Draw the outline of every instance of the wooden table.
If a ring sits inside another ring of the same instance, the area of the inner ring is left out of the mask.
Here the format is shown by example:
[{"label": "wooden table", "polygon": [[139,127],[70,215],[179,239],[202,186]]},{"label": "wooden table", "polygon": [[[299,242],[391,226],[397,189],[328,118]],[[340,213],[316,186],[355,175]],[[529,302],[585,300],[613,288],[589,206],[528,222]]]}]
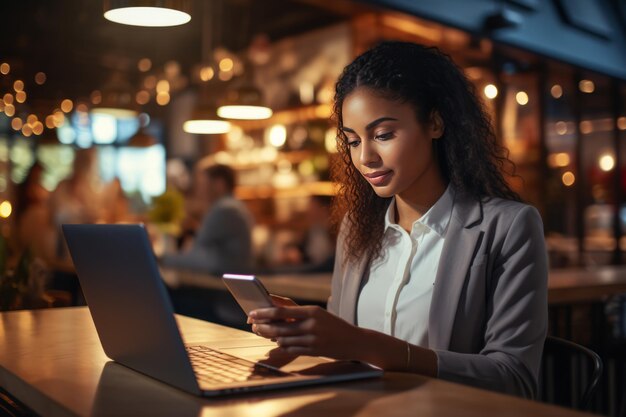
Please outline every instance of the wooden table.
[{"label": "wooden table", "polygon": [[586,268],[574,268],[550,270],[548,289],[548,299],[550,304],[559,304],[589,302],[602,301],[608,296],[626,293],[626,266],[602,266],[604,267]]},{"label": "wooden table", "polygon": [[[626,293],[626,266],[607,266],[585,269],[579,268],[551,270],[549,274],[548,289],[548,300],[550,304],[558,304],[601,301],[608,296],[617,294]],[[331,291],[331,273],[321,273],[317,274],[297,274],[263,275],[259,277],[270,292],[287,297],[321,303],[326,303]],[[227,291],[220,277],[191,271],[168,269],[163,268],[162,273],[163,277],[169,287],[187,286],[217,289]]]},{"label": "wooden table", "polygon": [[[178,416],[182,417],[239,416],[373,416],[438,416],[542,416],[559,417],[591,415],[421,376],[389,373],[380,379],[286,390],[214,400],[204,399],[187,394],[108,360],[102,350],[87,307],[68,308],[0,313],[0,385],[13,396],[37,413],[44,416]],[[222,347],[234,346],[243,338],[257,338],[252,334],[180,316],[178,320],[184,338],[190,343],[206,341]],[[268,350],[273,347],[271,342],[262,340]]]}]

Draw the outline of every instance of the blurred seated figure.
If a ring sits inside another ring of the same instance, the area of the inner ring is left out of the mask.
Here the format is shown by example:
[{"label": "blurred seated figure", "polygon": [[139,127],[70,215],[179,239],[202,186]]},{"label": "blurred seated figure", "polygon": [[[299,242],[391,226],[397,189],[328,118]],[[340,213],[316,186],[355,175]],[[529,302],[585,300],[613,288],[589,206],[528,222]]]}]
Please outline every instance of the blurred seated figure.
[{"label": "blurred seated figure", "polygon": [[165,254],[161,260],[163,266],[189,269],[219,275],[223,273],[249,273],[252,269],[253,263],[251,233],[253,222],[252,217],[245,205],[233,196],[236,180],[235,172],[230,167],[223,165],[214,165],[206,169],[206,195],[210,206],[203,218],[190,249],[178,254]]},{"label": "blurred seated figure", "polygon": [[21,255],[25,250],[30,250],[34,257],[45,260],[53,259],[55,243],[49,200],[50,194],[42,185],[43,168],[39,163],[35,163],[30,169],[24,181],[16,187],[14,202],[13,245],[17,256]]},{"label": "blurred seated figure", "polygon": [[268,248],[270,270],[267,272],[282,273],[300,272],[304,273],[329,272],[333,271],[336,235],[331,234],[329,222],[332,197],[324,195],[314,195],[309,198],[307,209],[305,213],[307,228],[304,233],[299,233],[291,229],[275,230]]},{"label": "blurred seated figure", "polygon": [[129,201],[124,192],[119,178],[115,178],[105,186],[102,193],[103,211],[101,220],[105,223],[117,223],[133,221],[133,217],[131,214]]},{"label": "blurred seated figure", "polygon": [[305,236],[303,248],[304,258],[304,262],[316,271],[332,271],[333,267],[335,250],[336,237],[331,233],[329,222],[331,217],[330,210],[332,203],[332,197],[324,195],[315,195],[310,198],[307,214],[310,224],[310,226]]},{"label": "blurred seated figure", "polygon": [[73,173],[58,184],[51,197],[51,204],[53,221],[56,226],[57,239],[56,256],[59,265],[71,262],[60,227],[63,223],[94,223],[102,219],[103,212],[100,183],[100,179],[97,173],[96,154],[95,148],[76,150],[73,165]]}]

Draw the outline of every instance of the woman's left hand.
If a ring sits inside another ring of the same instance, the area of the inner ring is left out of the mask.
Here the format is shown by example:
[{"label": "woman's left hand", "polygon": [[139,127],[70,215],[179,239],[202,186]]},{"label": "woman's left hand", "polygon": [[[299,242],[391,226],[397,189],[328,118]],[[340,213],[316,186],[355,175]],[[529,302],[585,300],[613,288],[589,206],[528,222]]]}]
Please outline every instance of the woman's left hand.
[{"label": "woman's left hand", "polygon": [[282,349],[291,354],[317,356],[325,356],[337,359],[357,359],[354,347],[361,335],[362,329],[352,325],[322,308],[317,306],[290,306],[259,309],[252,311],[249,316],[249,323],[252,323],[252,331],[258,335],[275,340]]}]

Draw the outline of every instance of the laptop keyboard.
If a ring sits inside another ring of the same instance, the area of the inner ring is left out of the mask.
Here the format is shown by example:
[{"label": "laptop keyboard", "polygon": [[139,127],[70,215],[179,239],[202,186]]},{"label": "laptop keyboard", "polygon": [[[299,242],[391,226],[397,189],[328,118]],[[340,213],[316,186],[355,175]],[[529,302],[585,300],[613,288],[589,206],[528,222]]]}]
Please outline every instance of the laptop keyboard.
[{"label": "laptop keyboard", "polygon": [[272,368],[217,351],[204,346],[187,346],[187,351],[198,380],[200,383],[216,384],[238,382],[289,376],[288,374]]}]

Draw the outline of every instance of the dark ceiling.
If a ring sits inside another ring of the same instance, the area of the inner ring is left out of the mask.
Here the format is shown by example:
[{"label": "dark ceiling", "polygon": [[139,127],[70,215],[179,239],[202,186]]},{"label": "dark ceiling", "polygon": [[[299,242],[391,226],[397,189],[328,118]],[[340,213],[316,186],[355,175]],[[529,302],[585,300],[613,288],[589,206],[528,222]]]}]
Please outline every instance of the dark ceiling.
[{"label": "dark ceiling", "polygon": [[[114,70],[123,70],[131,82],[138,82],[140,76],[136,63],[143,58],[151,59],[153,69],[161,67],[168,61],[175,60],[180,64],[182,73],[188,73],[193,66],[201,60],[202,30],[203,22],[211,27],[203,33],[211,35],[215,42],[233,51],[239,51],[246,47],[254,34],[265,33],[271,41],[335,23],[343,19],[340,15],[306,1],[274,0],[211,0],[211,4],[202,0],[193,0],[192,21],[182,26],[167,28],[150,28],[121,25],[104,20],[101,0],[19,0],[2,2],[0,30],[0,62],[7,62],[12,66],[9,76],[0,76],[0,91],[5,92],[16,78],[24,80],[29,102],[57,101],[67,97],[74,99],[88,96],[95,89],[100,88]],[[40,71],[46,72],[47,82],[41,86],[34,84],[34,75]]]}]

